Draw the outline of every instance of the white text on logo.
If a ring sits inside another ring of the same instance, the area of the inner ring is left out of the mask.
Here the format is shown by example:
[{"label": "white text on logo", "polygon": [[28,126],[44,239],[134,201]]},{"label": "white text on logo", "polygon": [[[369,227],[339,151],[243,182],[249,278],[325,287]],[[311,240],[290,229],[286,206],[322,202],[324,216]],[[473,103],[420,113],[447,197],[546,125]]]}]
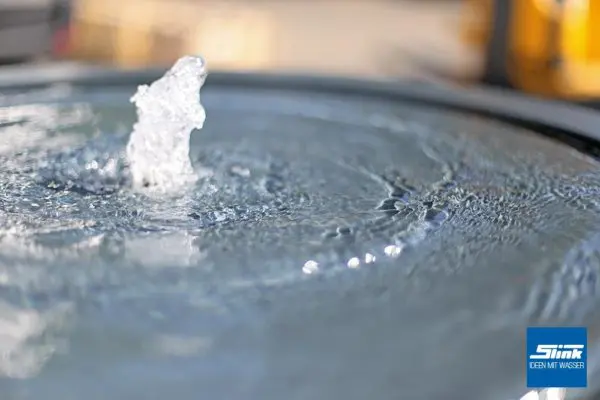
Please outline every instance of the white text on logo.
[{"label": "white text on logo", "polygon": [[576,345],[572,344],[560,345],[545,345],[541,344],[537,346],[536,353],[529,356],[530,359],[581,359],[582,357],[584,345]]}]

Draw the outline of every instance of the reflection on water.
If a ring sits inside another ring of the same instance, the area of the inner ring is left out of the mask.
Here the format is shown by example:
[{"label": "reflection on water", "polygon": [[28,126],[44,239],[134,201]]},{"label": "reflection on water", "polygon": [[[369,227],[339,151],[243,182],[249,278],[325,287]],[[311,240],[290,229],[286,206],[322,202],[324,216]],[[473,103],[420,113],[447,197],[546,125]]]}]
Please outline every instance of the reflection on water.
[{"label": "reflection on water", "polygon": [[[91,93],[74,90],[61,97],[41,94],[23,95],[1,107],[0,139],[4,145],[0,167],[0,349],[9,356],[0,361],[0,388],[7,399],[190,398],[268,399],[345,398],[450,398],[511,399],[526,394],[523,359],[525,327],[532,324],[583,324],[589,326],[590,383],[596,374],[599,257],[598,248],[600,169],[596,161],[534,134],[470,116],[369,99],[271,91],[206,88],[202,94],[208,117],[201,135],[192,135],[190,155],[195,168],[210,168],[214,174],[200,178],[188,192],[160,199],[129,189],[123,162],[127,136],[118,133],[135,120],[130,87]],[[35,133],[13,138],[15,126]]]},{"label": "reflection on water", "polygon": [[52,355],[63,345],[64,339],[60,339],[54,331],[60,328],[69,309],[69,304],[57,305],[50,309],[43,312],[39,312],[33,309],[15,307],[5,302],[0,304],[0,355],[0,373],[4,376],[15,378],[27,378],[37,375]]}]

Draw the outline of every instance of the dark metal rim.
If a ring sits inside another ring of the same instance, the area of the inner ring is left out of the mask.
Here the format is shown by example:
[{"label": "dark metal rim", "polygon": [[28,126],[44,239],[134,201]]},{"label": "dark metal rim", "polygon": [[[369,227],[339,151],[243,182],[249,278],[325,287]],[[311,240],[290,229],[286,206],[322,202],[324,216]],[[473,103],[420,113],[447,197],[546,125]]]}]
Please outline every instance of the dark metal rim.
[{"label": "dark metal rim", "polygon": [[[300,92],[317,92],[414,102],[432,106],[468,112],[534,129],[539,132],[566,141],[584,151],[598,153],[595,149],[600,143],[600,113],[577,105],[555,100],[544,100],[517,94],[508,90],[493,88],[463,88],[427,83],[375,80],[366,80],[319,75],[278,74],[246,72],[225,72],[219,71],[210,73],[205,86],[210,87],[285,90],[294,90]],[[0,92],[29,90],[38,89],[57,84],[69,84],[75,86],[91,88],[98,87],[145,84],[157,79],[164,73],[165,69],[120,70],[110,69],[86,68],[74,70],[7,73],[0,72]]]}]

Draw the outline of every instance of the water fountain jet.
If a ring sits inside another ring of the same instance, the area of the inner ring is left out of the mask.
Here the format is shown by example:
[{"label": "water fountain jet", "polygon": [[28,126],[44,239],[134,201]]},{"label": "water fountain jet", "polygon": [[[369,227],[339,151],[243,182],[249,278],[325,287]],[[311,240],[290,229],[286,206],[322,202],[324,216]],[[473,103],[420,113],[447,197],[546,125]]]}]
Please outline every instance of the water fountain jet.
[{"label": "water fountain jet", "polygon": [[168,192],[180,189],[192,184],[202,175],[208,174],[205,170],[195,171],[192,165],[189,154],[190,147],[189,142],[192,131],[203,127],[206,116],[205,110],[200,102],[200,91],[208,74],[205,61],[201,57],[185,56],[178,60],[172,68],[161,78],[149,85],[141,85],[131,100],[137,107],[138,120],[134,127],[126,149],[126,153],[131,175],[133,187],[138,189],[145,188],[162,192]]}]

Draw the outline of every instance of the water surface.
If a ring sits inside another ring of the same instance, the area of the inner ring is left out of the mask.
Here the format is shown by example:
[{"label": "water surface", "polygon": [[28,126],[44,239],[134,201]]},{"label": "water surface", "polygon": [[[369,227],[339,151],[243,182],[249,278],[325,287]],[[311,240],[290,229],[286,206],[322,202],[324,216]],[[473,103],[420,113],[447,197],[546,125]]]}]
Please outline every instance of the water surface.
[{"label": "water surface", "polygon": [[566,146],[522,129],[470,115],[369,98],[208,86],[201,93],[208,117],[202,131],[193,133],[190,153],[194,167],[213,171],[180,194],[156,198],[130,189],[124,157],[128,136],[136,117],[129,99],[135,87],[110,87],[94,92],[65,88],[0,98],[0,325],[0,389],[3,399],[272,399],[513,399],[525,393],[524,332],[530,324],[588,325],[591,384],[597,376],[598,286],[600,231],[600,163]]}]

